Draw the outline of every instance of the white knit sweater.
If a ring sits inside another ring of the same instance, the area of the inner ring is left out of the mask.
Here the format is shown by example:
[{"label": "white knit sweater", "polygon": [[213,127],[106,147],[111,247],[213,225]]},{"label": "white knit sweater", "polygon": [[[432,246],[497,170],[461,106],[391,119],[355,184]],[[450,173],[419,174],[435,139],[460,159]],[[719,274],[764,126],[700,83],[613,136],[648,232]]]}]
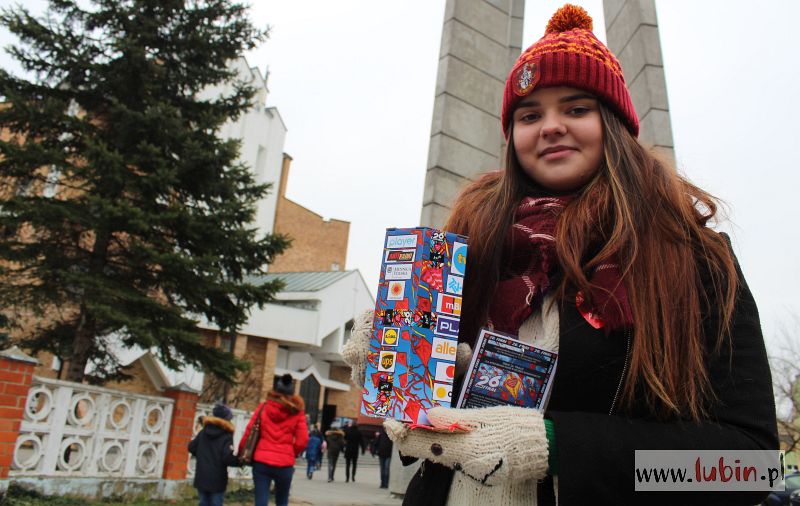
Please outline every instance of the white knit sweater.
[{"label": "white knit sweater", "polygon": [[[447,506],[537,506],[537,479],[532,479],[521,481],[509,481],[493,486],[485,486],[459,472],[455,472],[454,478],[448,496]],[[519,339],[523,341],[557,353],[559,345],[559,319],[557,303],[553,300],[552,296],[547,296],[544,301],[541,311],[536,312],[524,322],[519,331]],[[555,477],[556,497],[557,503],[557,477]]]}]

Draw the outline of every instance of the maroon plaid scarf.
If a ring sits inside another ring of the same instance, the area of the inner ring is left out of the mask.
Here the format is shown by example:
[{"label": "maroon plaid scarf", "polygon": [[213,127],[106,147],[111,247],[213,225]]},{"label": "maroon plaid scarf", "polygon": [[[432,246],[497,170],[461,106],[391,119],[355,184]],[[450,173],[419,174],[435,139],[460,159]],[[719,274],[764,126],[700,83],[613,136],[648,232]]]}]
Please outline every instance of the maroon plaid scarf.
[{"label": "maroon plaid scarf", "polygon": [[[489,308],[489,323],[495,330],[516,334],[522,324],[535,310],[539,308],[558,271],[558,264],[554,236],[558,215],[575,196],[558,197],[526,197],[517,208],[513,223],[504,241],[500,280]],[[588,322],[597,328],[603,327],[606,333],[616,329],[631,326],[633,321],[625,287],[622,282],[617,262],[613,260],[596,267],[590,278],[592,306],[580,293],[575,303]]]}]

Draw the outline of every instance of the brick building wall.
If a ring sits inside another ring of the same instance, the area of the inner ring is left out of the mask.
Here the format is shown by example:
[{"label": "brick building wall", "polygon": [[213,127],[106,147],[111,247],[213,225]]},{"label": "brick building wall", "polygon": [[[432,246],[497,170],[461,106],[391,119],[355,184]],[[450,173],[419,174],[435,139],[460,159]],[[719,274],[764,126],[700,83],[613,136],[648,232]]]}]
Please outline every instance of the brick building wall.
[{"label": "brick building wall", "polygon": [[152,381],[141,361],[137,359],[129,367],[126,372],[132,376],[131,380],[119,382],[115,381],[106,383],[104,387],[132,393],[157,396],[163,396],[165,393],[157,388]]},{"label": "brick building wall", "polygon": [[292,246],[281,255],[277,257],[270,267],[270,272],[320,272],[345,269],[345,265],[350,223],[334,219],[328,220],[285,197],[292,157],[284,154],[275,218],[274,232],[286,234],[292,238]]},{"label": "brick building wall", "polygon": [[328,403],[337,406],[336,417],[358,418],[359,410],[361,394],[361,389],[352,383],[350,376],[350,368],[346,366],[331,366],[330,371],[330,379],[344,383],[349,384],[351,388],[347,392],[328,389]]}]

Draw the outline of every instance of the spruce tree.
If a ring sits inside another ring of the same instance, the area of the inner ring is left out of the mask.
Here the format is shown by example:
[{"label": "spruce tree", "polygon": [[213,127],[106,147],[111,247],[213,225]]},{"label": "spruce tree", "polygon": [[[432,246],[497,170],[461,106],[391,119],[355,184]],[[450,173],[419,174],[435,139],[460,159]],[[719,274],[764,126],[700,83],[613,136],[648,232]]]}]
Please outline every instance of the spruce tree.
[{"label": "spruce tree", "polygon": [[33,352],[47,350],[68,361],[67,380],[82,381],[87,364],[93,364],[92,381],[101,382],[127,376],[111,350],[116,345],[154,349],[165,365],[178,371],[190,364],[230,382],[248,366],[228,352],[204,344],[196,326],[203,319],[231,335],[245,323],[251,308],[270,302],[281,283],[252,283],[288,244],[286,237],[259,233],[253,223],[257,202],[265,196],[270,185],[256,184],[250,169],[238,161],[238,142],[219,138],[220,127],[250,107],[254,89],[239,81],[231,95],[202,99],[200,91],[238,78],[229,63],[263,40],[267,32],[252,25],[245,5],[225,0],[50,0],[45,16],[35,17],[19,5],[0,12],[0,21],[20,42],[8,50],[26,72],[18,77],[0,68],[0,127],[5,130],[0,142],[0,307],[19,328],[18,343]]}]

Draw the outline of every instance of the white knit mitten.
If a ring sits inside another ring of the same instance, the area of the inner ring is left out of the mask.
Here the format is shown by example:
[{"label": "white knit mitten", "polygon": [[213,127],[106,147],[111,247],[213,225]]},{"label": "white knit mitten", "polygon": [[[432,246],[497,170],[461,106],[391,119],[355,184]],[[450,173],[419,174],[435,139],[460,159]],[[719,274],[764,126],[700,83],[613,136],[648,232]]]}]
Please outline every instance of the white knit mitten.
[{"label": "white knit mitten", "polygon": [[370,340],[374,315],[374,311],[370,309],[358,316],[354,321],[354,325],[351,332],[351,337],[343,347],[342,352],[342,356],[345,363],[351,367],[351,378],[354,384],[360,387],[364,385],[366,370],[366,366],[370,350]]},{"label": "white knit mitten", "polygon": [[410,430],[407,425],[396,420],[385,420],[384,425],[390,438],[395,442],[402,455],[427,459],[462,472],[467,476],[482,484],[495,485],[509,481],[516,481],[544,478],[548,467],[548,445],[542,413],[532,409],[509,406],[495,406],[481,409],[456,409],[436,407],[427,412],[428,419],[434,427],[445,428],[456,424],[473,429],[466,433],[433,432],[423,429]]}]

